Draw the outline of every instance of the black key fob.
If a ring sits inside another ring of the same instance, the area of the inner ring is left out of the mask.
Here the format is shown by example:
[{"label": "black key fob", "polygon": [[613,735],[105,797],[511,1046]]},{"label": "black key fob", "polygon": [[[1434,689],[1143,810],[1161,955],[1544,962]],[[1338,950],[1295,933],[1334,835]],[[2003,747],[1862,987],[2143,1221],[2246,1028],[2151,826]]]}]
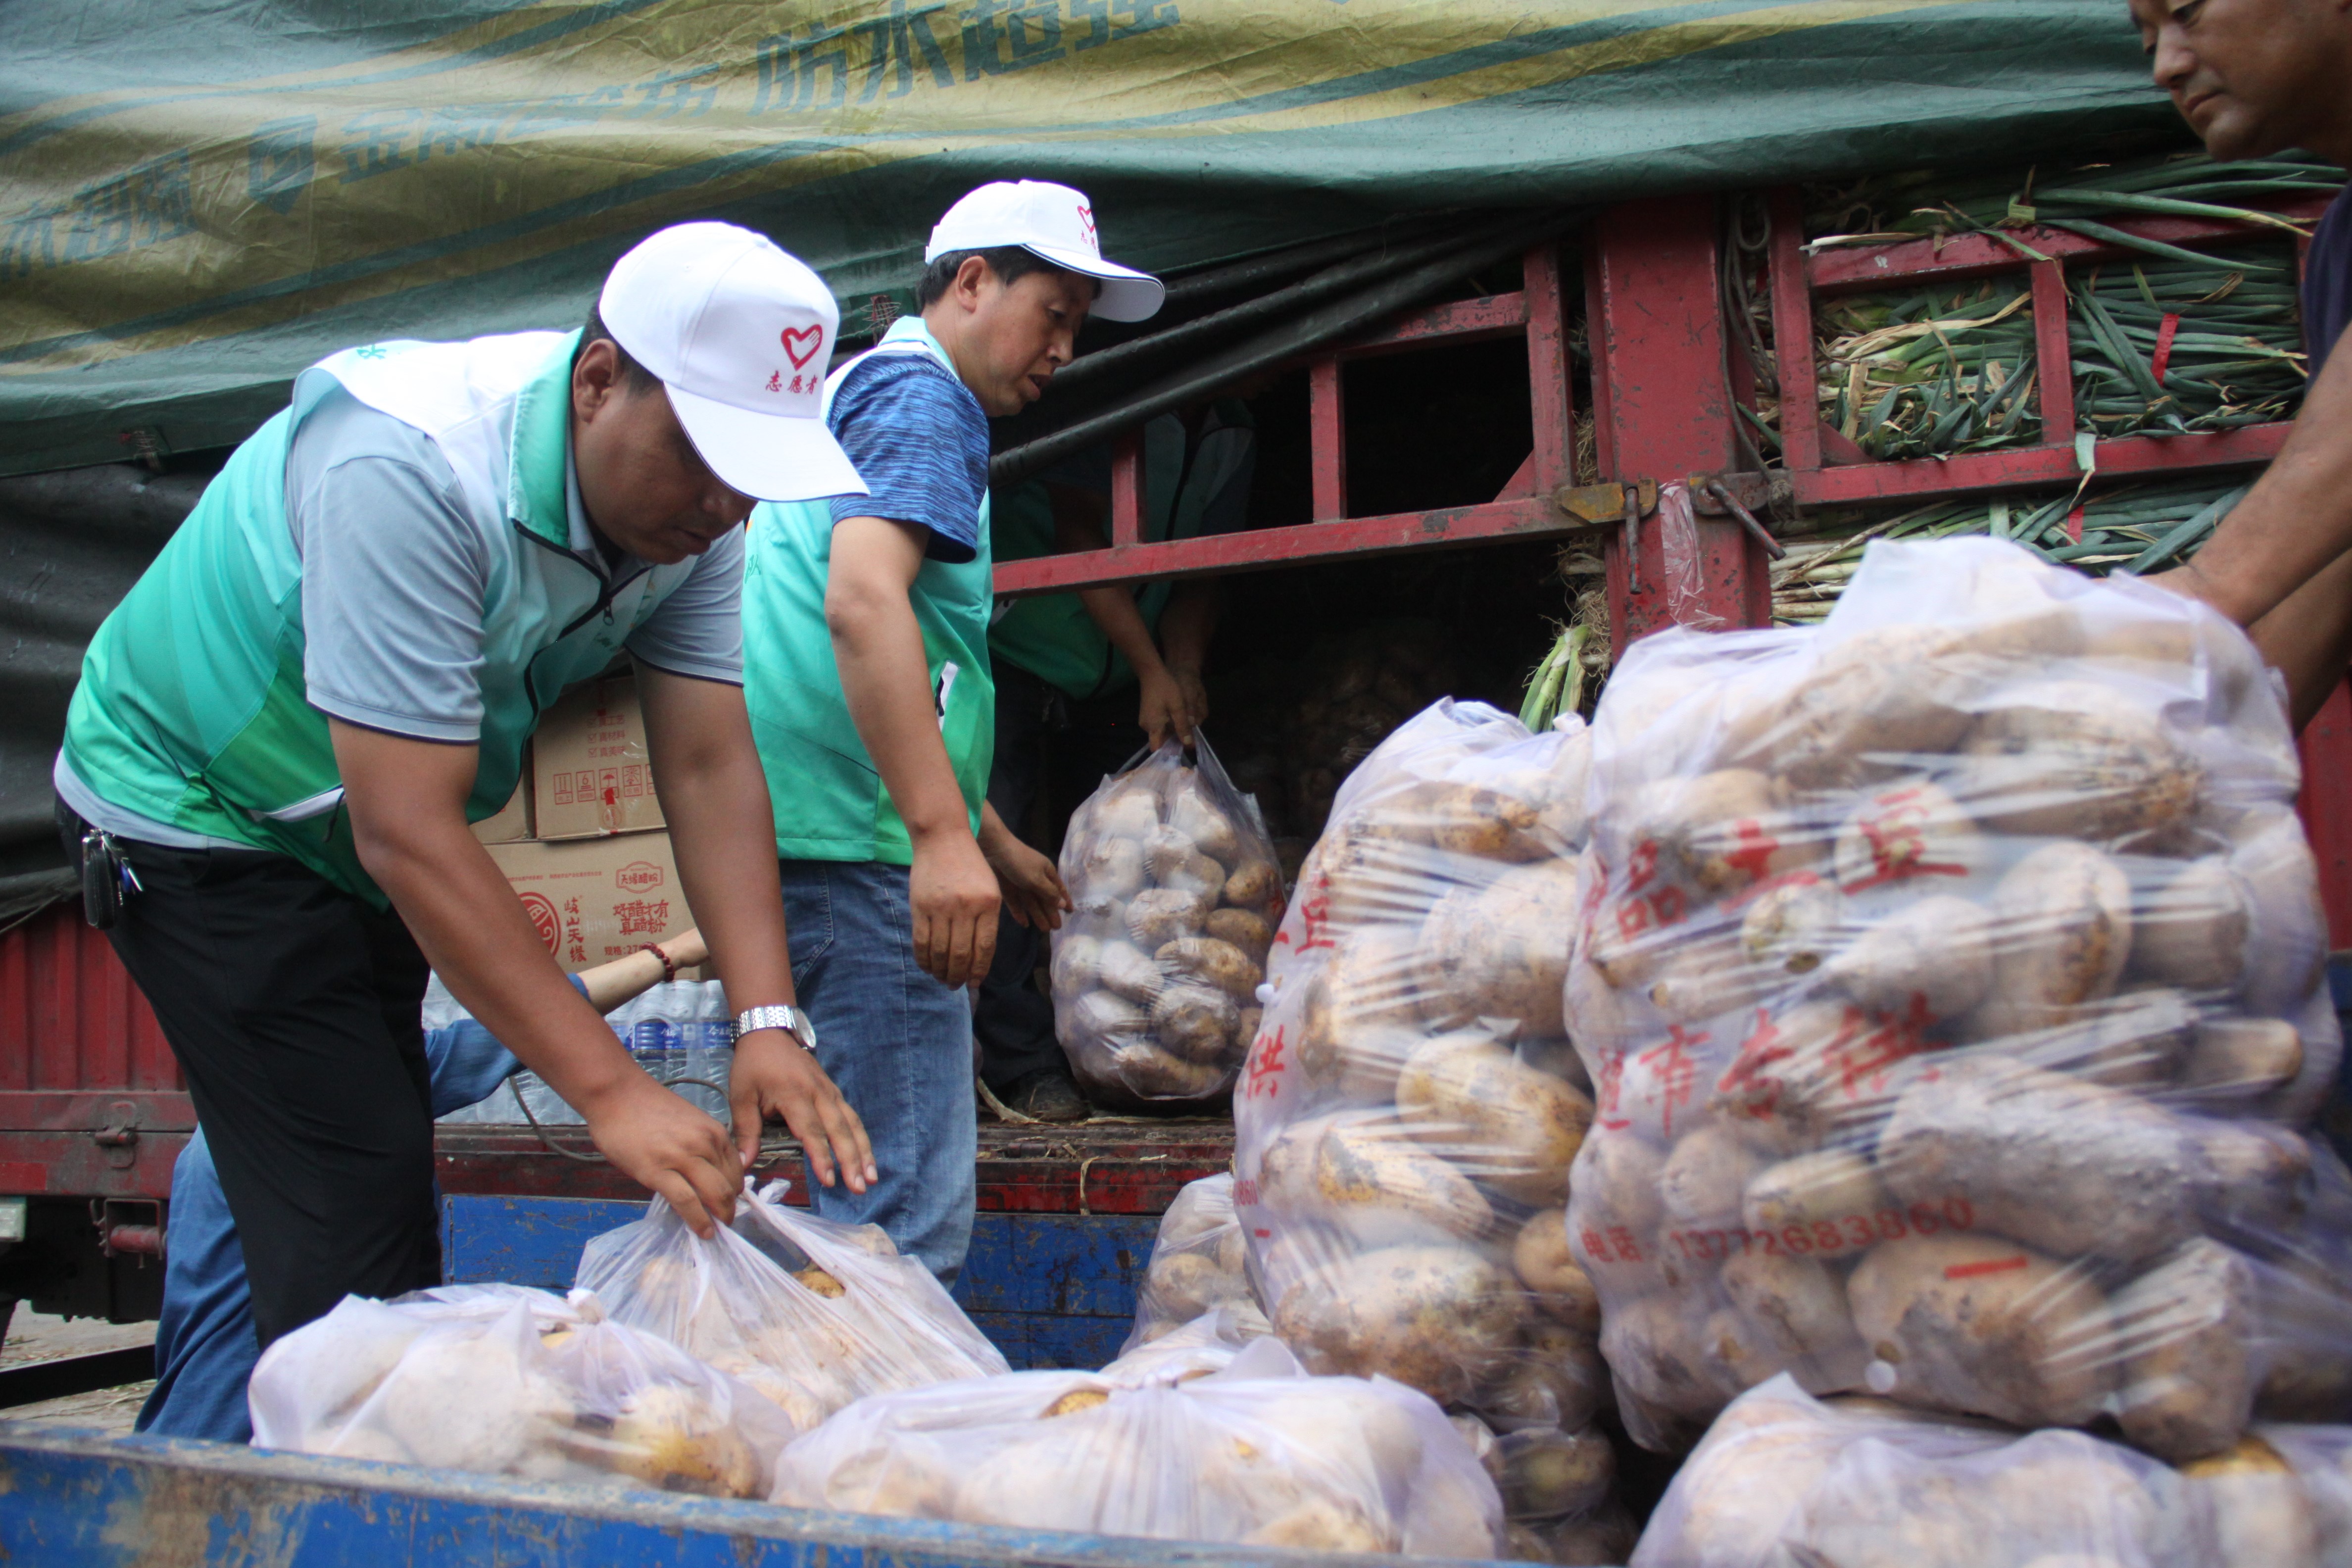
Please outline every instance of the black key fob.
[{"label": "black key fob", "polygon": [[108,836],[93,828],[83,835],[80,860],[80,881],[86,921],[98,931],[109,931],[116,925],[124,904],[124,882],[118,847]]}]

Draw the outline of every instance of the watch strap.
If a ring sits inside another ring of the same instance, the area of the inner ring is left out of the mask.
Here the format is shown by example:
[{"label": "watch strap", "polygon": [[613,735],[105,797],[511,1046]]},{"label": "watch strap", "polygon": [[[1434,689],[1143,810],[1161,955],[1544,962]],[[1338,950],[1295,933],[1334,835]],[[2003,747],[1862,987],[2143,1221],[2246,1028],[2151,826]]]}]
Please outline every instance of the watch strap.
[{"label": "watch strap", "polygon": [[747,1009],[737,1016],[736,1029],[739,1037],[764,1029],[779,1029],[793,1037],[803,1048],[814,1052],[815,1046],[814,1030],[805,1012],[791,1005],[768,1005]]}]

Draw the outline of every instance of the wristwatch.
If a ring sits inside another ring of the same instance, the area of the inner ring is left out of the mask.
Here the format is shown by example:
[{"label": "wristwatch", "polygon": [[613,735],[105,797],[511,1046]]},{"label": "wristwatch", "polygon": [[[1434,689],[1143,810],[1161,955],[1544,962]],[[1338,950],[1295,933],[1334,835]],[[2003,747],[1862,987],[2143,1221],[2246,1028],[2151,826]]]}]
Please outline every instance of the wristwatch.
[{"label": "wristwatch", "polygon": [[788,1034],[805,1049],[814,1054],[816,1047],[816,1037],[813,1024],[804,1011],[791,1005],[769,1005],[748,1009],[737,1016],[736,1026],[738,1037],[765,1029],[779,1029]]}]

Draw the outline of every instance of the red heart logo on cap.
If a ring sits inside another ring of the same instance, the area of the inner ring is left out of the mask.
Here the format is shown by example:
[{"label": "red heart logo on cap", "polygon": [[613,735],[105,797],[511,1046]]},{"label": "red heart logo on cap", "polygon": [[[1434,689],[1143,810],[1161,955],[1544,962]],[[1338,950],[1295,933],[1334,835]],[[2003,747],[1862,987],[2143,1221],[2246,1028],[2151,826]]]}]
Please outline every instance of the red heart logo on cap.
[{"label": "red heart logo on cap", "polygon": [[1098,247],[1098,240],[1097,226],[1090,205],[1082,204],[1077,208],[1077,213],[1084,226],[1090,245]]},{"label": "red heart logo on cap", "polygon": [[780,334],[782,345],[796,369],[803,368],[823,345],[824,334],[822,328],[812,325],[798,329],[786,329]]}]

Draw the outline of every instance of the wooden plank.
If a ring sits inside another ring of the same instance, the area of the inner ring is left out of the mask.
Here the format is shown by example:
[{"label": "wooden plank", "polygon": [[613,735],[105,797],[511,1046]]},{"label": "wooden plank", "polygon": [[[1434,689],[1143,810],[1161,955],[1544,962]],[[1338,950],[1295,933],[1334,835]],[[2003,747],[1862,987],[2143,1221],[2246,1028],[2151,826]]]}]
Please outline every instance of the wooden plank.
[{"label": "wooden plank", "polygon": [[1822,439],[1811,301],[1803,251],[1801,195],[1794,187],[1780,187],[1769,195],[1771,307],[1780,423],[1787,468],[1811,469],[1822,467]]},{"label": "wooden plank", "polygon": [[1510,336],[1523,330],[1529,319],[1527,295],[1514,292],[1441,304],[1402,318],[1339,345],[1335,352],[1340,359],[1368,358],[1409,349],[1483,342]]},{"label": "wooden plank", "polygon": [[2068,317],[2068,299],[2063,266],[2055,261],[2032,264],[2031,288],[2036,361],[2040,368],[2034,390],[2042,424],[2042,445],[2053,447],[2064,447],[2071,455],[2075,438],[2075,416]]},{"label": "wooden plank", "polygon": [[1111,542],[1114,545],[1135,545],[1142,538],[1142,520],[1146,503],[1145,490],[1143,427],[1139,426],[1119,434],[1113,442],[1110,507]]},{"label": "wooden plank", "polygon": [[1545,244],[1529,248],[1523,259],[1525,311],[1533,440],[1531,493],[1547,494],[1571,483],[1572,409],[1566,316],[1555,246]]},{"label": "wooden plank", "polygon": [[1339,521],[1347,517],[1344,387],[1342,370],[1339,359],[1326,356],[1311,363],[1308,370],[1311,517],[1318,523]]},{"label": "wooden plank", "polygon": [[[1799,506],[1832,505],[2074,481],[2081,478],[2071,445],[2023,447],[1899,462],[1875,463],[1791,473],[1790,479]],[[2229,431],[2118,438],[2098,442],[2094,453],[2101,479],[2133,474],[2180,472],[2265,463],[2277,454],[2293,426],[2278,422]]]},{"label": "wooden plank", "polygon": [[1099,584],[1259,570],[1342,557],[1356,558],[1403,551],[1567,534],[1587,531],[1588,525],[1563,513],[1546,497],[1530,497],[1449,509],[1244,531],[1228,534],[1034,558],[997,565],[993,590],[999,597],[1061,591]]}]

